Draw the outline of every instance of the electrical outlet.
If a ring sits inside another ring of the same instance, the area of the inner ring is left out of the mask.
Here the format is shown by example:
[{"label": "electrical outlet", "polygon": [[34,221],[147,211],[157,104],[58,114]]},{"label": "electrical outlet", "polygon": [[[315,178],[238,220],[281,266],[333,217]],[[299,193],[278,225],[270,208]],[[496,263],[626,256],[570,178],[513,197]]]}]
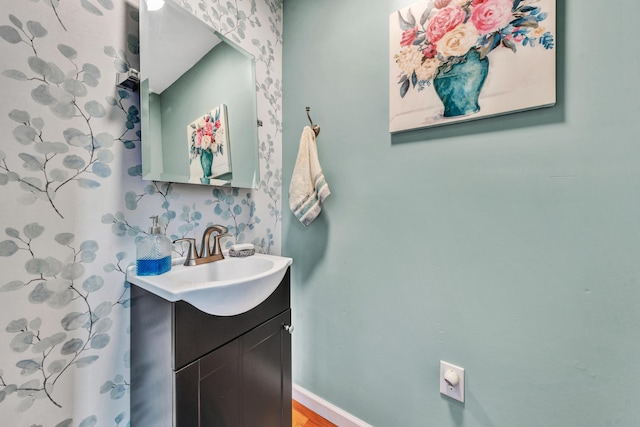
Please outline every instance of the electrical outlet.
[{"label": "electrical outlet", "polygon": [[440,361],[440,393],[464,403],[464,389],[465,383],[464,368],[452,364],[444,361]]}]

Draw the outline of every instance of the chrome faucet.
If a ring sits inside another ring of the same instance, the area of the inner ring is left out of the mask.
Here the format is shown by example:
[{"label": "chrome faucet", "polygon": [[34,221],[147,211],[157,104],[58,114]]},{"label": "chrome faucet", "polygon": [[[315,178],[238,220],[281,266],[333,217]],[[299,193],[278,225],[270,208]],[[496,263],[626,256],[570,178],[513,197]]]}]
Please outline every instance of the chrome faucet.
[{"label": "chrome faucet", "polygon": [[[227,232],[227,228],[221,225],[214,225],[207,228],[203,235],[199,253],[196,247],[196,242],[194,238],[186,238],[176,239],[173,243],[180,243],[185,242],[189,244],[187,255],[184,264],[186,266],[194,266],[225,259],[221,249],[220,240],[222,237],[231,236]],[[214,237],[213,248],[211,244],[211,236],[214,232],[217,233]]]}]

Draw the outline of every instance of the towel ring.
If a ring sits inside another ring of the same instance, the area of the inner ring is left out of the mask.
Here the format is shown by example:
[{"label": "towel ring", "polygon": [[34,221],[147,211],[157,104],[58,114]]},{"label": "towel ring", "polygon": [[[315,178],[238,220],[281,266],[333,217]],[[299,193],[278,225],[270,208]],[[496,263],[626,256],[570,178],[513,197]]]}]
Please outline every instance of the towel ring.
[{"label": "towel ring", "polygon": [[306,112],[312,129],[317,137],[319,135],[320,131],[320,126],[314,124],[310,116],[310,107],[307,106],[306,108]]}]

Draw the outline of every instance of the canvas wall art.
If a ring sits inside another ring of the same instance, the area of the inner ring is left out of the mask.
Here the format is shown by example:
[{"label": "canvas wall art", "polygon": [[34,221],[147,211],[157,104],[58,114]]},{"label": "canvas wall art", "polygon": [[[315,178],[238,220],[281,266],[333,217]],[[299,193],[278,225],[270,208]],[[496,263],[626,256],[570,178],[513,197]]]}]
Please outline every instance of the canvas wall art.
[{"label": "canvas wall art", "polygon": [[226,105],[222,104],[190,123],[187,127],[187,136],[190,170],[190,182],[210,184],[212,178],[216,178],[231,172],[231,164],[229,148],[229,140]]},{"label": "canvas wall art", "polygon": [[556,101],[556,57],[555,50],[556,0],[423,0],[390,14],[390,113],[389,128],[391,133],[407,130],[447,124],[553,105]]}]

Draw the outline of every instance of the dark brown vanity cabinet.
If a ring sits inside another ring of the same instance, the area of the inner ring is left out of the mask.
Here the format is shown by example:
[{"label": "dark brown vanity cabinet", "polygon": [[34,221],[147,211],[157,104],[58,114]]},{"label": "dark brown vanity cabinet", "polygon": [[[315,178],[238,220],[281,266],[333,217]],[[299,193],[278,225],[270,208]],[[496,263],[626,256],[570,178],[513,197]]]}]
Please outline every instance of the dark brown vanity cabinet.
[{"label": "dark brown vanity cabinet", "polygon": [[291,322],[290,299],[290,278],[288,270],[278,288],[262,303],[248,312],[228,317],[209,315],[182,301],[169,302],[137,286],[132,286],[131,337],[131,427],[291,427],[291,336],[288,329]]}]

